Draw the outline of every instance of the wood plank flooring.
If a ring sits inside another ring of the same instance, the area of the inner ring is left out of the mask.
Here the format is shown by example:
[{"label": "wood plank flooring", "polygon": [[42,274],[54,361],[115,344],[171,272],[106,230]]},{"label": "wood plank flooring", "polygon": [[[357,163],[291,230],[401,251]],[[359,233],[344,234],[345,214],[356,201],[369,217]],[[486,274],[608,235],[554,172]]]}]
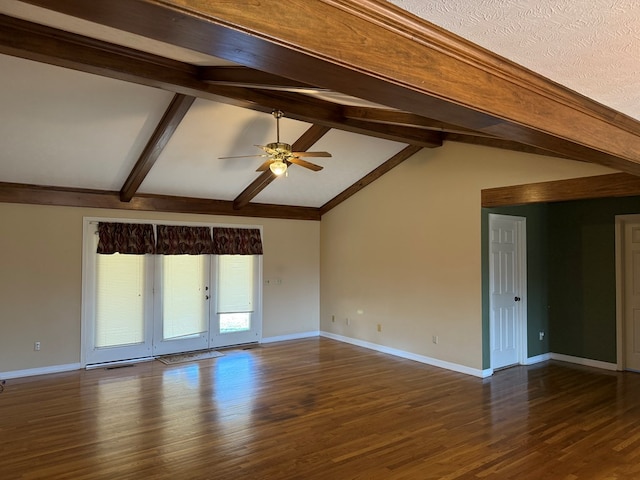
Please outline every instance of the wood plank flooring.
[{"label": "wood plank flooring", "polygon": [[156,361],[119,369],[74,372],[8,381],[0,398],[0,479],[13,479],[417,479],[520,479],[599,480],[640,478],[640,374],[604,371],[555,362],[505,370],[483,380],[322,338],[315,338],[228,351],[220,358],[169,366]]}]

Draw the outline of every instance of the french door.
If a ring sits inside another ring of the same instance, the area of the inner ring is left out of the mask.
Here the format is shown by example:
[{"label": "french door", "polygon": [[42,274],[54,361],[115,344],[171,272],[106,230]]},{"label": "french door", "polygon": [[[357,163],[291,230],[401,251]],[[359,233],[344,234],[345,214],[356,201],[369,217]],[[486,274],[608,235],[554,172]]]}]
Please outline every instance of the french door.
[{"label": "french door", "polygon": [[209,347],[210,303],[210,255],[158,255],[156,259],[156,279],[155,284],[160,286],[154,297],[157,321],[154,322],[153,351],[156,355],[204,349]]},{"label": "french door", "polygon": [[[83,364],[92,364],[110,362],[255,342],[261,339],[261,303],[260,299],[261,257],[256,255],[96,255],[97,236],[92,234],[85,237],[83,312]],[[86,226],[88,233],[95,233],[95,223]]]},{"label": "french door", "polygon": [[259,317],[256,308],[256,279],[259,275],[259,263],[254,256],[224,255],[169,255],[156,257],[156,284],[162,284],[161,292],[155,295],[158,321],[154,322],[153,350],[155,355],[197,350],[259,341],[261,332]]}]

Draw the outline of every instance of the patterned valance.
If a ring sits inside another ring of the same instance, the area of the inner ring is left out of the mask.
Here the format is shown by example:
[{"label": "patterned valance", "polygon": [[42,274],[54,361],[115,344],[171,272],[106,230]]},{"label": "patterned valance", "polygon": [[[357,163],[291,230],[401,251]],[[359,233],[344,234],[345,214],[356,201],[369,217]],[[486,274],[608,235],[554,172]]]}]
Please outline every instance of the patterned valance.
[{"label": "patterned valance", "polygon": [[139,255],[155,253],[155,244],[154,239],[153,226],[149,224],[117,223],[100,222],[98,225],[98,234],[99,238],[97,250],[97,254],[112,254],[116,253],[125,254],[134,254]]},{"label": "patterned valance", "polygon": [[263,253],[260,231],[259,229],[235,228],[223,228],[213,227],[213,253],[223,255],[262,255]]},{"label": "patterned valance", "polygon": [[181,255],[185,254],[192,255],[201,255],[213,253],[213,247],[210,227],[184,226],[177,226],[157,225],[157,253],[165,255]]}]

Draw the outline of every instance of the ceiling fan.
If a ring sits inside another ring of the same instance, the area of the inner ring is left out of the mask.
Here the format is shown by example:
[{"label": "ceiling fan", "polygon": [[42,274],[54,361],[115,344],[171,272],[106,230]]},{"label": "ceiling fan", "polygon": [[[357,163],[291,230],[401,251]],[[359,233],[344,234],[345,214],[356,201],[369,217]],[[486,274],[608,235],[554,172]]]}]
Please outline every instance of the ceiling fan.
[{"label": "ceiling fan", "polygon": [[247,158],[252,157],[267,157],[266,161],[258,167],[256,171],[261,172],[270,169],[274,174],[279,176],[286,172],[289,164],[295,164],[314,171],[321,171],[323,167],[307,161],[299,157],[331,157],[332,155],[327,152],[293,152],[290,144],[280,142],[280,132],[279,121],[284,115],[282,111],[278,110],[274,110],[272,114],[276,120],[277,140],[266,145],[256,145],[256,147],[263,149],[266,153],[258,155],[250,155],[223,157],[219,157],[219,159]]}]

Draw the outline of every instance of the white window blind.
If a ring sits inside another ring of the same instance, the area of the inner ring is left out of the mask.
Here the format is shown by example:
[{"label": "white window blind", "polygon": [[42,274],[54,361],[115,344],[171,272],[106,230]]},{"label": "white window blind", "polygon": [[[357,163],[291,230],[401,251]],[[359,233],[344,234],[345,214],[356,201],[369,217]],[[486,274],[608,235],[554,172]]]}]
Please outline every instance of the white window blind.
[{"label": "white window blind", "polygon": [[218,300],[218,314],[230,313],[251,312],[254,310],[253,302],[254,300],[254,256],[248,255],[219,255]]},{"label": "white window blind", "polygon": [[96,303],[95,344],[96,348],[141,343],[144,339],[144,305],[145,273],[147,257],[143,255],[126,255],[115,254],[111,255],[96,255]]},{"label": "white window blind", "polygon": [[168,255],[162,257],[163,267],[162,283],[163,339],[169,339],[196,335],[208,330],[208,319],[207,304],[205,298],[208,293],[205,289],[207,284],[208,270],[206,266],[210,258],[205,255]]}]

